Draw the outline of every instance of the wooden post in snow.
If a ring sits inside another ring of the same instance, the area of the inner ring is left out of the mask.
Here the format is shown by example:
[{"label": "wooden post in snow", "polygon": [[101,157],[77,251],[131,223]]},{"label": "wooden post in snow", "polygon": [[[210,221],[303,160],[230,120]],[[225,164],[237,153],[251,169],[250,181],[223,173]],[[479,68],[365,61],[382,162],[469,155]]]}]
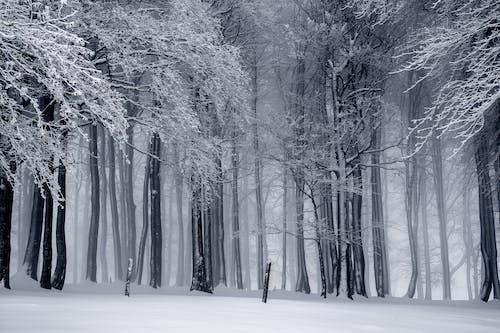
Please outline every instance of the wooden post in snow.
[{"label": "wooden post in snow", "polygon": [[264,279],[263,294],[262,298],[262,302],[267,303],[268,290],[269,286],[269,280],[271,267],[271,263],[270,261],[267,265]]},{"label": "wooden post in snow", "polygon": [[133,259],[129,257],[128,266],[126,279],[125,292],[125,296],[130,296],[130,284],[132,273],[133,263]]}]

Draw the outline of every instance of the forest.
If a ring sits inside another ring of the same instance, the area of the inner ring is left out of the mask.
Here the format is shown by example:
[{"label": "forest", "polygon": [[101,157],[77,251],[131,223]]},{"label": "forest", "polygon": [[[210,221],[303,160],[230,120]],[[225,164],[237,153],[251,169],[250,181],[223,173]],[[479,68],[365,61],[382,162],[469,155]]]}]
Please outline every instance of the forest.
[{"label": "forest", "polygon": [[117,290],[121,296],[128,279],[132,297],[141,284],[154,292],[169,288],[217,295],[225,290],[260,291],[264,288],[267,264],[271,263],[269,294],[290,292],[363,303],[365,298],[487,301],[500,298],[497,249],[500,225],[500,2],[493,0],[81,0],[0,0],[0,282],[14,294],[29,285],[64,294],[69,286]]}]

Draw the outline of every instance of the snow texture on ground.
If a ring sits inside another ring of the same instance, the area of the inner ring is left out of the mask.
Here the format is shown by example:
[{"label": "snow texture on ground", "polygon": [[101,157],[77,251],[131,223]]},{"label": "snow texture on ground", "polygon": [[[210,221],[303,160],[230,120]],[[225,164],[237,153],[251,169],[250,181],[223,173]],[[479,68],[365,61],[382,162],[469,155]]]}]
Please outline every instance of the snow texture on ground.
[{"label": "snow texture on ground", "polygon": [[198,293],[189,293],[184,289],[164,289],[156,291],[132,285],[132,294],[130,298],[124,297],[119,285],[94,287],[87,285],[76,287],[68,286],[64,292],[37,290],[0,290],[0,333],[37,332],[92,332],[121,333],[160,332],[235,333],[244,332],[301,333],[318,332],[339,333],[370,332],[398,333],[411,332],[427,333],[500,332],[500,302],[492,302],[485,304],[477,302],[426,302],[392,298],[385,300],[372,299],[340,300],[332,298],[323,301],[316,295],[306,295],[277,291],[270,291],[268,304],[261,303],[258,292],[242,292],[226,289],[217,289],[214,295],[206,295]]}]

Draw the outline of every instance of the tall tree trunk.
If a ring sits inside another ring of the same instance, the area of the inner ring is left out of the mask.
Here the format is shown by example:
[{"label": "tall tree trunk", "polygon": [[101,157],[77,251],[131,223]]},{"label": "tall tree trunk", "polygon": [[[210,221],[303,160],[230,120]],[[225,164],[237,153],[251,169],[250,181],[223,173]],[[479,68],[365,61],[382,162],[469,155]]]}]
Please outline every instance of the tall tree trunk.
[{"label": "tall tree trunk", "polygon": [[483,132],[477,143],[475,156],[476,164],[476,170],[478,178],[479,208],[481,236],[480,240],[484,271],[484,276],[481,288],[480,297],[484,302],[488,301],[492,288],[495,299],[500,299],[500,286],[498,274],[497,257],[497,248],[495,230],[495,225],[493,209],[491,183],[488,166],[489,155],[487,142]]},{"label": "tall tree trunk", "polygon": [[101,273],[101,280],[105,283],[109,281],[108,265],[107,258],[107,204],[108,188],[106,170],[106,135],[104,127],[101,125],[99,128],[99,135],[101,138],[101,143],[99,155],[100,173],[101,171],[100,178],[101,184],[100,207],[101,211],[100,218],[101,219],[100,224],[101,225],[100,232],[100,251]]},{"label": "tall tree trunk", "polygon": [[[425,271],[425,300],[431,300],[432,298],[431,266],[430,250],[429,237],[428,222],[427,215],[427,203],[428,205],[427,196],[427,176],[425,173],[425,169],[421,169],[423,173],[420,178],[420,186],[421,198],[420,203],[422,223],[423,243],[424,249]],[[425,164],[425,157],[424,159],[424,166]]]},{"label": "tall tree trunk", "polygon": [[178,258],[177,263],[176,286],[183,286],[185,281],[185,276],[184,259],[184,235],[183,212],[183,180],[181,171],[180,158],[178,149],[177,145],[174,145],[174,173],[175,181],[176,199],[178,231],[178,250],[177,256]]},{"label": "tall tree trunk", "polygon": [[40,283],[41,288],[47,289],[51,289],[51,281],[52,259],[52,233],[53,211],[53,200],[51,192],[47,184],[44,184],[43,188],[45,196],[45,209],[43,237],[43,246],[42,255],[43,259],[42,264],[42,270],[41,274]]},{"label": "tall tree trunk", "polygon": [[111,136],[108,137],[109,169],[109,180],[110,200],[110,204],[112,224],[113,241],[114,255],[114,265],[115,279],[123,280],[122,255],[122,248],[121,243],[119,222],[117,201],[116,190],[116,184],[115,149],[114,142]]},{"label": "tall tree trunk", "polygon": [[203,225],[202,216],[203,212],[202,203],[202,185],[199,179],[193,177],[192,184],[191,222],[192,226],[192,280],[190,290],[195,290],[209,293],[213,293],[211,287],[207,280],[206,271],[203,238]]},{"label": "tall tree trunk", "polygon": [[463,240],[465,245],[466,269],[465,271],[466,275],[467,294],[469,300],[473,300],[474,298],[472,286],[471,275],[471,261],[473,254],[473,244],[471,228],[470,207],[470,197],[469,188],[465,184],[462,195],[463,200],[462,204],[463,210],[463,222],[462,226]]},{"label": "tall tree trunk", "polygon": [[287,185],[287,167],[285,164],[283,167],[283,189],[282,208],[283,206],[282,213],[282,268],[281,289],[286,291],[287,269],[287,208],[288,192]]},{"label": "tall tree trunk", "polygon": [[37,282],[38,278],[38,265],[41,242],[43,222],[44,199],[40,190],[37,184],[34,184],[33,197],[33,201],[30,225],[28,240],[24,258],[24,264],[27,266],[26,271],[27,275]]},{"label": "tall tree trunk", "polygon": [[58,169],[58,184],[60,189],[61,195],[64,199],[64,200],[60,202],[57,208],[56,227],[56,252],[57,250],[56,265],[52,282],[52,287],[59,290],[62,290],[64,286],[66,273],[66,264],[67,260],[66,255],[67,250],[66,247],[65,231],[66,211],[66,167],[61,160]]},{"label": "tall tree trunk", "polygon": [[324,220],[320,220],[318,212],[318,207],[315,200],[315,196],[314,192],[312,188],[310,188],[310,196],[313,207],[314,213],[315,223],[316,243],[318,251],[318,260],[320,275],[320,296],[326,299],[327,295],[327,285],[325,267],[325,262],[321,240],[322,240],[321,229],[325,229],[320,224],[324,223]]},{"label": "tall tree trunk", "polygon": [[446,223],[446,212],[443,179],[443,168],[441,146],[440,140],[436,136],[432,136],[432,156],[434,176],[434,182],[436,193],[437,204],[440,235],[440,245],[443,281],[443,299],[447,300],[451,298],[451,284],[448,249],[448,239]]},{"label": "tall tree trunk", "polygon": [[121,276],[126,277],[128,265],[129,265],[129,257],[128,232],[129,219],[128,215],[126,195],[127,187],[125,179],[126,179],[126,172],[125,168],[126,162],[126,158],[123,153],[121,149],[118,150],[119,171],[120,199],[120,208],[119,212],[121,217],[120,219],[121,231],[121,246],[123,250],[122,261],[122,265],[123,271]]},{"label": "tall tree trunk", "polygon": [[[251,277],[250,254],[250,233],[249,231],[250,227],[248,193],[248,176],[243,174],[243,192],[244,196],[243,203],[243,214],[244,222],[241,227],[242,233],[242,238],[240,237],[242,243],[243,263],[245,273],[244,280],[244,285],[247,290],[251,290]],[[247,164],[246,154],[245,153],[243,157],[244,161],[243,164],[246,168]]]},{"label": "tall tree trunk", "polygon": [[[382,187],[380,169],[380,152],[374,152],[371,156],[371,161],[372,165],[371,172],[371,184],[372,206],[372,226],[373,248],[374,270],[376,290],[378,297],[384,297],[390,293],[387,287],[389,283],[388,278],[387,247],[385,233],[385,224],[382,197]],[[381,141],[381,130],[380,125],[372,130],[372,142],[375,150],[380,149]]]},{"label": "tall tree trunk", "polygon": [[152,155],[156,157],[151,160],[151,176],[150,180],[151,186],[151,276],[150,285],[154,288],[161,287],[162,273],[162,237],[161,214],[161,192],[160,169],[160,163],[161,141],[158,133],[154,133],[152,140]]},{"label": "tall tree trunk", "polygon": [[[149,186],[151,175],[151,157],[148,155],[147,157],[144,176],[143,191],[143,218],[142,229],[140,239],[138,257],[138,261],[136,266],[137,272],[137,282],[140,286],[142,280],[144,257],[149,226]],[[151,147],[149,150],[151,151]]]},{"label": "tall tree trunk", "polygon": [[242,270],[240,248],[240,239],[239,216],[238,182],[239,154],[236,147],[236,139],[233,135],[232,146],[232,152],[231,156],[232,164],[232,199],[232,221],[233,219],[232,228],[232,241],[234,257],[234,261],[236,277],[236,285],[238,289],[243,289]]},{"label": "tall tree trunk", "polygon": [[[354,269],[354,279],[357,294],[367,297],[365,282],[365,261],[362,240],[362,226],[361,222],[362,212],[362,184],[363,182],[361,169],[358,165],[354,166],[353,175],[354,190],[352,202],[352,242]],[[357,163],[360,161],[356,161],[353,163]]]},{"label": "tall tree trunk", "polygon": [[[134,153],[133,146],[133,127],[129,127],[127,130],[128,138],[128,143],[126,148],[126,152],[128,161],[125,168],[125,189],[126,187],[125,195],[127,218],[127,254],[128,258],[132,258],[133,265],[136,265],[136,226],[135,205],[133,195],[134,191],[133,190],[134,185],[133,168]],[[135,275],[134,273],[131,280],[135,280]],[[132,272],[136,272],[134,268]]]},{"label": "tall tree trunk", "polygon": [[10,289],[10,271],[9,273],[11,248],[10,237],[11,231],[12,211],[14,196],[14,192],[12,184],[8,180],[7,176],[2,173],[0,179],[0,282],[3,280],[5,288]]},{"label": "tall tree trunk", "polygon": [[88,239],[87,266],[86,279],[87,279],[93,282],[97,282],[96,273],[97,275],[97,252],[99,228],[100,202],[99,170],[98,165],[98,156],[97,133],[97,125],[90,125],[89,141],[90,161],[91,189],[91,219]]},{"label": "tall tree trunk", "polygon": [[262,289],[263,285],[265,259],[264,261],[264,242],[265,232],[263,212],[262,189],[261,176],[262,172],[261,167],[261,163],[259,147],[259,141],[257,121],[258,117],[257,109],[258,99],[258,80],[257,55],[255,50],[252,55],[251,75],[251,82],[252,96],[251,105],[254,117],[253,132],[253,146],[255,155],[254,166],[254,173],[257,216],[257,259],[258,289]]},{"label": "tall tree trunk", "polygon": [[[203,241],[204,247],[205,267],[206,280],[211,290],[214,286],[213,281],[212,256],[212,231],[213,225],[212,206],[208,202],[206,195],[207,194],[207,190],[205,190],[205,186],[203,186],[202,197],[202,206],[203,228]],[[214,195],[213,192],[212,184],[209,184],[210,188],[208,190],[212,196]]]}]

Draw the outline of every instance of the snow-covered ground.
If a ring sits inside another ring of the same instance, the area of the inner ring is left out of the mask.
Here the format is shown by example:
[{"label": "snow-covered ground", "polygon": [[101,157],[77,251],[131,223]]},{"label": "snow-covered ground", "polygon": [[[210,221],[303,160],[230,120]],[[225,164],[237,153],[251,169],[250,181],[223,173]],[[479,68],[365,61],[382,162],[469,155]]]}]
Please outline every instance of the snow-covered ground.
[{"label": "snow-covered ground", "polygon": [[500,302],[492,302],[485,304],[477,302],[469,303],[460,301],[451,303],[410,301],[396,298],[381,301],[376,299],[337,300],[332,298],[323,301],[316,295],[303,295],[270,290],[269,303],[263,305],[257,292],[241,292],[218,288],[213,296],[196,293],[189,293],[182,289],[154,290],[132,286],[132,296],[128,298],[122,295],[121,285],[92,287],[88,285],[76,287],[68,286],[64,292],[37,290],[0,290],[0,333],[35,332],[90,332],[123,333],[160,332],[164,333],[183,332],[228,332],[235,333],[242,332],[303,333],[326,332],[330,333],[377,332],[392,333],[415,332],[423,333],[500,332]]}]

